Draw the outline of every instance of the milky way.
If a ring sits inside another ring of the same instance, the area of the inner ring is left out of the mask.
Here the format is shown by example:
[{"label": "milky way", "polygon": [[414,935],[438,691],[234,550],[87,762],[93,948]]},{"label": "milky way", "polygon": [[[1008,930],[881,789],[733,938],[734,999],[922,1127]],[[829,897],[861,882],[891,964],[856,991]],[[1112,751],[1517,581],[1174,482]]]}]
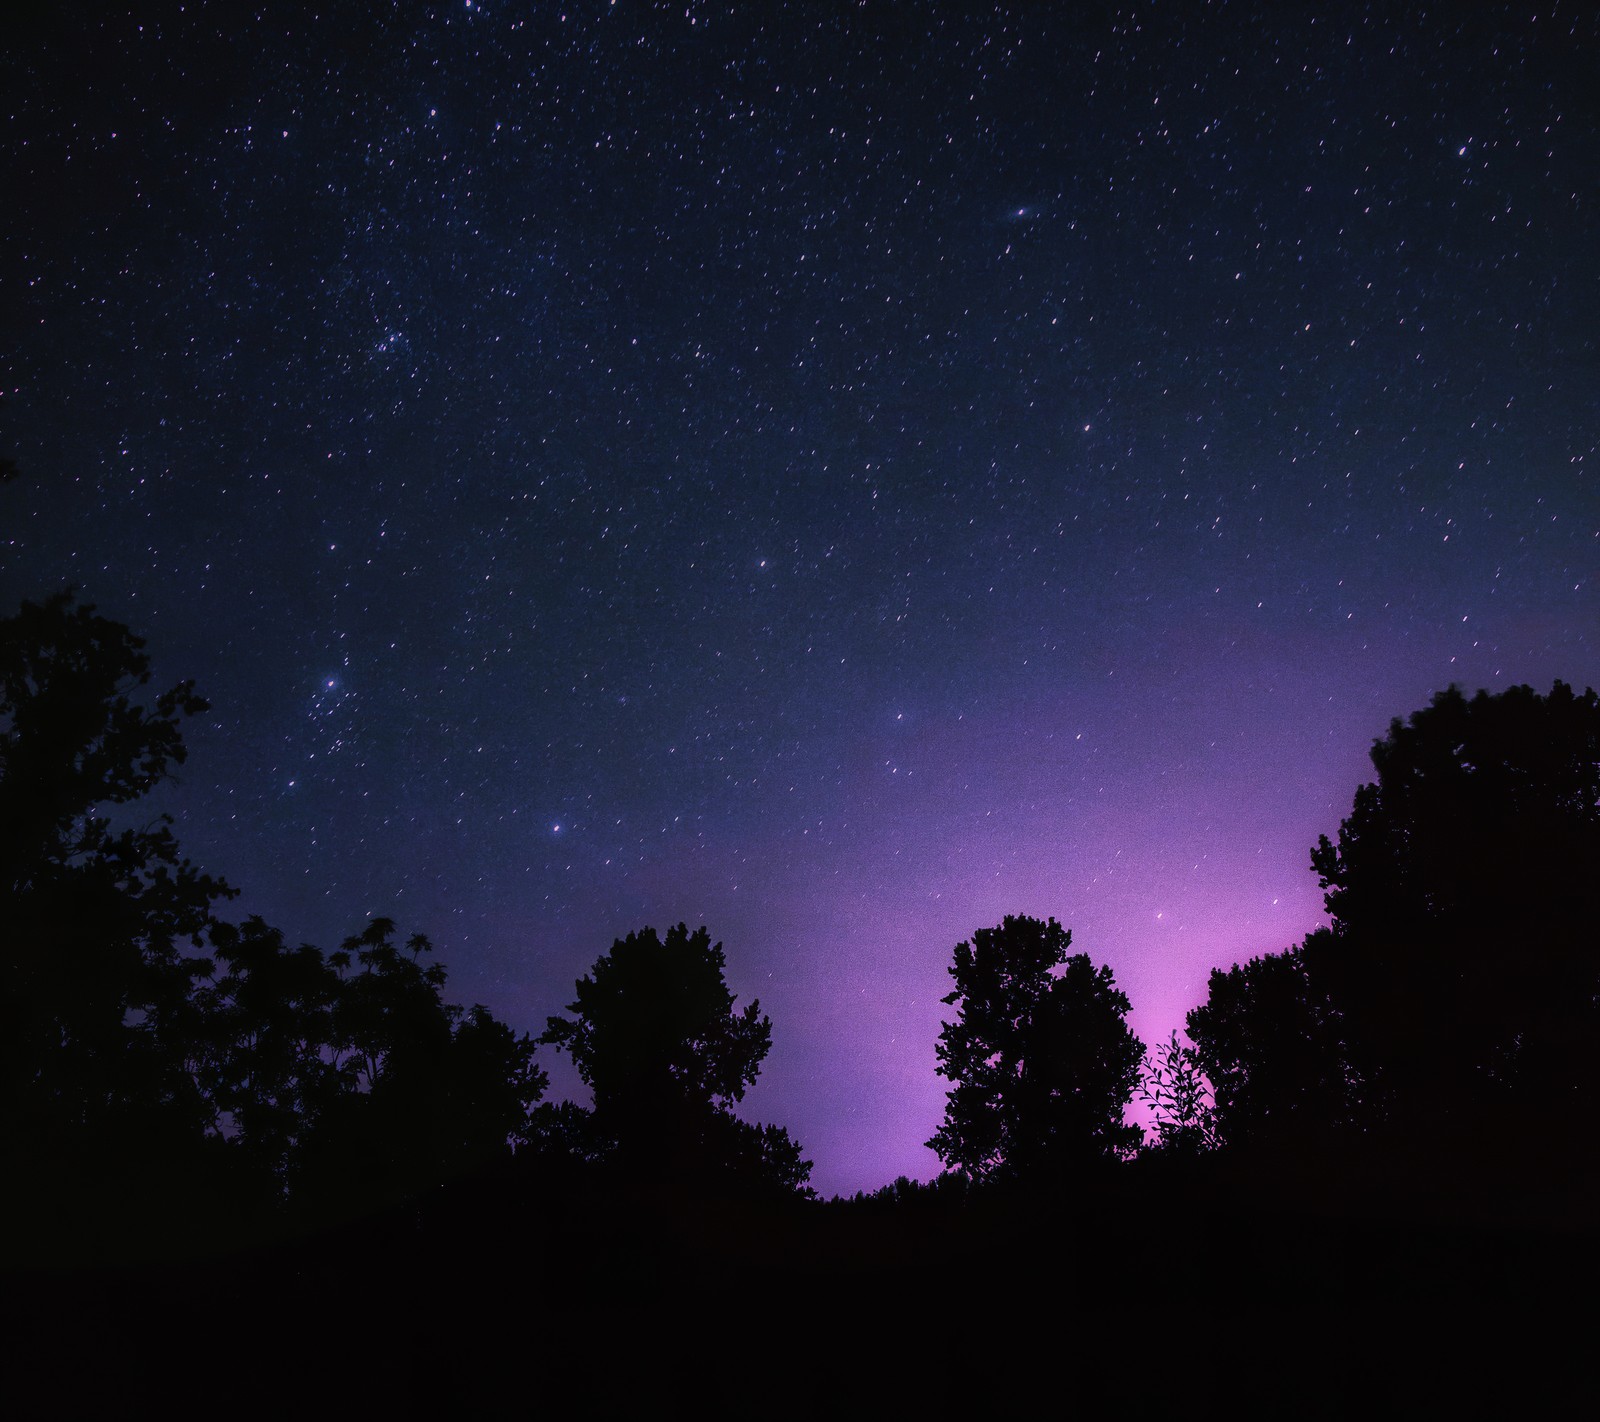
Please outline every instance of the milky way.
[{"label": "milky way", "polygon": [[1009,912],[1058,917],[1133,999],[1135,1028],[1153,1042],[1201,999],[1209,967],[1294,943],[1322,913],[1307,849],[1347,812],[1372,740],[1442,687],[1597,682],[1600,148],[1592,6],[1166,6],[478,4],[221,6],[47,7],[4,46],[3,435],[22,473],[0,496],[5,608],[66,584],[147,636],[162,680],[193,676],[212,703],[167,803],[187,853],[244,890],[235,906],[327,947],[380,913],[433,937],[458,996],[535,1032],[617,935],[686,920],[725,942],[732,988],[772,1014],[775,1045],[744,1112],[791,1128],[826,1194],[929,1173],[943,1090],[933,1057],[952,945]]}]

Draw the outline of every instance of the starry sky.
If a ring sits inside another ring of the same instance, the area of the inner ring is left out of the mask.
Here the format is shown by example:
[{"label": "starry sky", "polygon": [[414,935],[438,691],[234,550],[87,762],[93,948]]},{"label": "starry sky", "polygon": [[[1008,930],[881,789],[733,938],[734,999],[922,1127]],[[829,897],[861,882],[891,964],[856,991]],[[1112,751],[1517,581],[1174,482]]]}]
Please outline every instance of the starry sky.
[{"label": "starry sky", "polygon": [[22,473],[0,496],[4,610],[66,584],[148,637],[160,683],[194,676],[213,709],[189,725],[190,762],[163,797],[187,854],[244,890],[234,905],[328,948],[378,913],[432,937],[462,999],[535,1033],[614,938],[643,925],[704,924],[726,945],[730,987],[772,1015],[775,1044],[742,1114],[791,1128],[824,1195],[930,1175],[944,1089],[933,1058],[953,944],[1011,912],[1057,917],[1131,997],[1135,1031],[1159,1041],[1202,999],[1209,968],[1296,942],[1322,915],[1308,847],[1347,813],[1374,738],[1441,688],[1600,683],[1600,335],[1600,13],[1587,4],[672,4],[199,4],[41,6],[8,37],[0,75],[0,435]]}]

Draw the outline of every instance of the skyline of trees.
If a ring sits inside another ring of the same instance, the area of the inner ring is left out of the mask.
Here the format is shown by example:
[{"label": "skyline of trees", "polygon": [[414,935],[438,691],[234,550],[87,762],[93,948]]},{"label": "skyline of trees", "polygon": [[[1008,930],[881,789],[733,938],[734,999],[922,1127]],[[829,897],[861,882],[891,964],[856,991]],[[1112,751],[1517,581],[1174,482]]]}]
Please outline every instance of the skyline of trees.
[{"label": "skyline of trees", "polygon": [[1211,972],[1207,1000],[1187,1015],[1197,1062],[1214,1087],[1218,1139],[1237,1142],[1330,1127],[1364,1130],[1572,1107],[1600,1090],[1600,949],[1592,912],[1600,845],[1600,697],[1556,682],[1547,697],[1521,686],[1471,698],[1451,687],[1405,721],[1397,718],[1370,752],[1378,779],[1360,787],[1336,842],[1323,835],[1311,853],[1331,921],[1288,950]]},{"label": "skyline of trees", "polygon": [[[518,1155],[637,1182],[672,1178],[680,1188],[809,1195],[810,1163],[783,1126],[750,1124],[735,1113],[772,1044],[772,1024],[756,1000],[736,1009],[723,950],[704,927],[643,928],[615,941],[537,1038],[443,997],[447,976],[423,934],[398,942],[394,922],[379,918],[326,954],[253,917],[230,924],[219,911],[235,890],[182,858],[167,819],[115,832],[102,809],[144,796],[184,761],[182,720],[206,708],[190,682],[151,696],[144,641],[64,592],[0,622],[0,1123],[45,1196],[68,1178],[166,1179],[179,1170],[219,1197],[330,1218],[395,1204]],[[937,1068],[951,1083],[943,1122],[928,1144],[969,1183],[1051,1179],[1146,1152],[1190,1158],[1232,1146],[1355,1131],[1593,1099],[1600,1024],[1600,952],[1588,918],[1593,865],[1600,860],[1600,698],[1557,682],[1551,692],[1442,693],[1372,747],[1377,780],[1358,788],[1350,817],[1311,851],[1332,921],[1287,950],[1216,969],[1186,1028],[1150,1053],[1127,1026],[1128,999],[1056,921],[1010,915],[954,947]],[[546,1101],[539,1046],[569,1055],[593,1103]],[[1126,1116],[1137,1095],[1151,1111],[1150,1139]]]}]

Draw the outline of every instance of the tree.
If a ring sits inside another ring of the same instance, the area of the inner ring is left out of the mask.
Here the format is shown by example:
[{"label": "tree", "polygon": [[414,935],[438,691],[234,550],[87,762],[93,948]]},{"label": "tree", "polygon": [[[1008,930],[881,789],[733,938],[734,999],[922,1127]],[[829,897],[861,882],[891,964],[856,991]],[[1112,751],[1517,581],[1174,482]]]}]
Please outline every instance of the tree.
[{"label": "tree", "polygon": [[[377,918],[325,959],[314,947],[262,956],[252,964],[252,978],[265,976],[266,1004],[251,1001],[249,979],[232,988],[247,1036],[235,1042],[235,1056],[250,1064],[260,1061],[267,1027],[277,1019],[279,1041],[273,1045],[279,1073],[251,1078],[235,1115],[248,1148],[254,1123],[266,1121],[267,1155],[285,1163],[284,1184],[316,1205],[334,1202],[359,1207],[404,1198],[503,1156],[527,1135],[531,1111],[548,1082],[534,1061],[535,1043],[499,1022],[482,1005],[466,1009],[444,1002],[445,968],[424,958],[432,944],[420,933],[398,947],[393,920]],[[238,974],[241,958],[230,950],[230,965]]]},{"label": "tree", "polygon": [[950,973],[957,986],[943,1001],[959,1008],[956,1022],[944,1024],[937,1049],[940,1073],[952,1082],[943,1124],[928,1143],[947,1165],[976,1180],[1025,1177],[1036,1172],[1121,1157],[1137,1146],[1142,1132],[1123,1118],[1138,1082],[1144,1047],[1125,1025],[1130,1002],[1115,986],[1110,967],[1096,968],[1085,954],[1067,956],[1072,936],[1057,921],[1008,916],[998,928],[980,930],[956,948]]},{"label": "tree", "polygon": [[64,592],[0,622],[0,1051],[0,1119],[9,1138],[31,1141],[35,1160],[122,1147],[150,1153],[163,1142],[191,1147],[211,1125],[209,1109],[188,1068],[194,1025],[193,985],[211,966],[200,950],[214,922],[212,905],[233,891],[181,858],[166,815],[139,827],[114,827],[106,809],[135,801],[160,785],[185,758],[180,721],[207,706],[186,681],[145,702],[150,669],[143,641]]},{"label": "tree", "polygon": [[1489,926],[1495,931],[1514,930],[1529,919],[1573,919],[1592,910],[1596,886],[1593,872],[1600,846],[1600,699],[1592,689],[1579,696],[1558,680],[1547,698],[1522,685],[1494,695],[1481,690],[1470,700],[1453,686],[1405,721],[1396,718],[1370,751],[1378,779],[1357,789],[1352,813],[1341,824],[1336,845],[1323,836],[1311,854],[1337,934],[1378,929],[1395,936],[1423,929]]},{"label": "tree", "polygon": [[1175,1029],[1167,1042],[1157,1047],[1147,1065],[1140,1097],[1150,1106],[1156,1122],[1156,1149],[1172,1155],[1195,1155],[1213,1148],[1217,1143],[1216,1113],[1213,1093],[1195,1047],[1181,1044]]},{"label": "tree", "polygon": [[197,1238],[214,1224],[235,1223],[240,1202],[352,1199],[360,1205],[413,1193],[497,1156],[526,1135],[546,1078],[533,1062],[534,1045],[476,1006],[467,1011],[443,1002],[444,968],[423,961],[431,945],[419,935],[398,949],[391,921],[378,920],[330,956],[307,944],[290,951],[279,932],[255,917],[236,927],[217,920],[212,906],[233,891],[181,858],[165,815],[140,825],[113,824],[113,815],[159,786],[185,758],[180,720],[206,709],[188,681],[148,698],[149,662],[140,638],[64,593],[0,623],[0,1131],[17,1165],[7,1184],[29,1196],[38,1237],[102,1238],[84,1251],[123,1250],[136,1233],[155,1249]]},{"label": "tree", "polygon": [[307,944],[288,949],[281,932],[254,915],[241,926],[222,924],[213,929],[215,974],[197,993],[205,1043],[196,1056],[196,1073],[216,1112],[217,1128],[243,1162],[241,1173],[269,1197],[281,1198],[298,1184],[302,1146],[315,1134],[341,1094],[356,1088],[355,1073],[336,1050],[335,1013],[342,985],[338,972],[317,947]]},{"label": "tree", "polygon": [[[755,1000],[738,1012],[724,978],[725,954],[702,926],[692,934],[681,923],[661,938],[650,927],[618,940],[577,985],[572,1018],[552,1016],[541,1040],[568,1054],[594,1097],[591,1139],[628,1174],[655,1179],[710,1173],[790,1189],[801,1188],[811,1169],[784,1129],[748,1125],[732,1112],[756,1078],[771,1041],[771,1025]],[[566,1118],[563,1129],[569,1137],[581,1135]]]},{"label": "tree", "polygon": [[1293,949],[1212,974],[1208,1001],[1189,1016],[1189,1032],[1215,1089],[1219,1131],[1229,1141],[1279,1133],[1287,1127],[1408,1125],[1439,1118],[1481,1119],[1484,1111],[1545,1112],[1600,1089],[1593,1048],[1600,1022],[1600,942],[1594,934],[1595,865],[1600,862],[1600,698],[1556,682],[1548,697],[1522,686],[1469,699],[1452,687],[1406,721],[1396,719],[1371,752],[1378,780],[1361,786],[1335,842],[1323,836],[1311,854],[1332,923]]},{"label": "tree", "polygon": [[1219,1141],[1233,1143],[1345,1124],[1355,1118],[1366,1095],[1345,1047],[1341,1011],[1329,993],[1326,966],[1333,945],[1330,932],[1320,929],[1298,947],[1211,972],[1206,1003],[1188,1013],[1187,1030],[1193,1044],[1193,1064],[1212,1084],[1214,1095],[1213,1129]]},{"label": "tree", "polygon": [[1404,722],[1396,719],[1371,753],[1378,780],[1360,787],[1335,844],[1323,836],[1312,854],[1340,951],[1327,954],[1327,990],[1339,1006],[1354,1062],[1381,1088],[1387,1106],[1404,1097],[1409,1109],[1446,1109],[1496,1098],[1538,1099],[1597,1084],[1591,1061],[1600,989],[1600,942],[1593,931],[1600,846],[1600,700],[1592,689],[1579,696],[1558,680],[1547,697],[1524,685],[1467,698],[1454,686]]},{"label": "tree", "polygon": [[354,1052],[366,1090],[362,1098],[345,1098],[360,1104],[375,1157],[383,1159],[394,1189],[402,1192],[434,1184],[504,1156],[525,1136],[531,1107],[541,1098],[549,1080],[534,1060],[536,1043],[497,1020],[482,1004],[465,1008],[442,1000],[447,974],[442,964],[422,962],[433,946],[424,935],[412,934],[401,951],[392,941],[395,924],[381,917],[343,945],[343,953],[355,952],[362,970],[346,978],[336,1019],[339,1048]]}]

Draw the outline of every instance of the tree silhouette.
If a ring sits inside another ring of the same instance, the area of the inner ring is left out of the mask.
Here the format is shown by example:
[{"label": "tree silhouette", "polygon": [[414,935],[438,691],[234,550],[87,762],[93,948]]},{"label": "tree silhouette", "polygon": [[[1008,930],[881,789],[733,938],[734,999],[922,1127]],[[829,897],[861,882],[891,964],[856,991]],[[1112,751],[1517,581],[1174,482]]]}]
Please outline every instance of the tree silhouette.
[{"label": "tree silhouette", "polygon": [[197,1055],[196,1071],[217,1112],[217,1127],[243,1159],[246,1173],[271,1196],[282,1197],[298,1182],[301,1145],[318,1130],[339,1096],[355,1088],[354,1072],[336,1051],[335,1013],[343,983],[333,965],[311,944],[289,950],[280,931],[253,916],[240,926],[220,925],[213,931],[214,959],[222,971],[198,991],[205,1045]]},{"label": "tree silhouette", "polygon": [[1378,781],[1361,786],[1334,845],[1324,835],[1311,856],[1338,934],[1374,928],[1400,933],[1439,925],[1478,924],[1487,916],[1496,930],[1551,913],[1570,915],[1593,903],[1596,888],[1592,873],[1600,843],[1600,699],[1592,689],[1579,696],[1559,680],[1546,698],[1524,684],[1495,695],[1482,690],[1469,700],[1454,686],[1405,721],[1396,718],[1370,751]]},{"label": "tree silhouette", "polygon": [[1189,1015],[1189,1032],[1216,1091],[1219,1130],[1228,1141],[1271,1134],[1293,1125],[1413,1123],[1512,1107],[1523,1113],[1547,1111],[1600,1087],[1593,1045],[1600,1026],[1600,947],[1593,932],[1595,865],[1600,862],[1600,698],[1557,682],[1547,698],[1524,686],[1468,698],[1452,687],[1373,745],[1377,781],[1361,786],[1335,843],[1324,836],[1311,854],[1332,922],[1292,950],[1212,974],[1208,1001]]},{"label": "tree silhouette", "polygon": [[1600,698],[1591,690],[1580,696],[1559,680],[1546,698],[1525,685],[1469,699],[1452,687],[1404,723],[1397,719],[1371,752],[1378,779],[1360,788],[1335,844],[1324,837],[1312,853],[1340,952],[1328,954],[1327,990],[1339,1005],[1353,1060],[1381,1087],[1386,1106],[1402,1096],[1411,1110],[1508,1097],[1540,1098],[1596,1083],[1592,1059],[1600,976],[1600,946],[1593,929],[1600,848]]},{"label": "tree silhouette", "polygon": [[1194,1065],[1211,1081],[1214,1093],[1213,1127],[1219,1140],[1232,1143],[1348,1123],[1358,1115],[1364,1087],[1349,1060],[1340,1008],[1329,994],[1327,963],[1333,944],[1330,932],[1322,929],[1286,953],[1262,956],[1210,974],[1207,1001],[1187,1014],[1187,1031],[1194,1045]]},{"label": "tree silhouette", "polygon": [[478,1007],[465,1010],[443,1002],[444,973],[421,935],[397,948],[391,921],[380,919],[327,957],[312,946],[289,950],[280,933],[255,917],[237,927],[217,921],[212,905],[233,891],[181,858],[165,815],[136,828],[113,824],[112,815],[158,786],[185,757],[180,720],[206,708],[187,681],[154,698],[140,697],[151,676],[142,640],[64,593],[0,623],[0,1129],[19,1164],[8,1183],[26,1187],[37,1209],[54,1208],[68,1230],[79,1231],[73,1212],[92,1211],[109,1236],[140,1227],[139,1214],[184,1214],[175,1179],[192,1198],[239,1190],[258,1199],[371,1203],[411,1194],[490,1159],[530,1136],[530,1109],[546,1087],[531,1043]]},{"label": "tree silhouette", "polygon": [[568,1053],[594,1098],[591,1131],[576,1130],[569,1110],[563,1127],[571,1137],[586,1135],[593,1150],[612,1157],[625,1173],[644,1179],[685,1178],[710,1173],[788,1189],[801,1188],[811,1168],[782,1128],[752,1126],[735,1116],[732,1109],[756,1078],[771,1041],[771,1024],[754,1000],[739,1012],[724,979],[725,953],[702,926],[692,934],[681,923],[661,938],[650,927],[618,940],[577,985],[572,1018],[552,1016],[541,1039]]},{"label": "tree silhouette", "polygon": [[531,1112],[548,1082],[533,1060],[534,1045],[479,1006],[465,1009],[443,1002],[444,968],[422,959],[432,946],[419,934],[397,947],[394,922],[380,917],[330,955],[309,944],[289,950],[279,931],[252,917],[241,926],[218,925],[214,959],[224,970],[197,994],[206,1043],[197,1060],[197,1075],[215,1109],[218,1132],[243,1163],[240,1173],[268,1196],[310,1214],[358,1211],[402,1199],[491,1161],[530,1136]]},{"label": "tree silhouette", "polygon": [[297,1147],[299,1183],[316,1203],[339,1200],[363,1206],[406,1197],[503,1155],[528,1133],[530,1110],[542,1095],[548,1080],[533,1060],[535,1043],[499,1022],[481,1005],[466,1010],[443,1002],[444,967],[424,960],[432,946],[424,935],[412,935],[402,948],[394,942],[395,924],[379,917],[326,958],[334,986],[326,1014],[318,1006],[311,1024],[327,1034],[314,1059],[306,1059],[312,1095],[302,1094]]},{"label": "tree silhouette", "polygon": [[1121,1156],[1139,1144],[1140,1129],[1123,1118],[1138,1082],[1144,1048],[1124,1022],[1130,1005],[1107,967],[1096,968],[1085,954],[1067,956],[1072,936],[1057,921],[1008,916],[998,928],[980,930],[955,948],[951,974],[957,987],[942,1001],[958,1007],[957,1021],[945,1024],[937,1046],[940,1073],[952,1081],[943,1124],[928,1143],[949,1166],[976,1180],[1027,1175]]},{"label": "tree silhouette", "polygon": [[210,1125],[210,1110],[189,1069],[196,1022],[192,984],[210,968],[200,949],[213,922],[212,905],[232,891],[181,858],[165,815],[140,827],[114,826],[107,809],[137,800],[163,782],[185,758],[180,721],[206,708],[187,681],[142,704],[150,672],[143,641],[64,592],[0,622],[0,1114],[7,1137],[32,1143],[34,1159],[113,1149],[154,1150],[158,1142],[193,1144]]},{"label": "tree silhouette", "polygon": [[1181,1044],[1175,1029],[1167,1042],[1157,1047],[1147,1062],[1140,1095],[1151,1108],[1156,1123],[1156,1148],[1172,1155],[1194,1155],[1213,1148],[1218,1142],[1214,1096],[1195,1047]]}]

